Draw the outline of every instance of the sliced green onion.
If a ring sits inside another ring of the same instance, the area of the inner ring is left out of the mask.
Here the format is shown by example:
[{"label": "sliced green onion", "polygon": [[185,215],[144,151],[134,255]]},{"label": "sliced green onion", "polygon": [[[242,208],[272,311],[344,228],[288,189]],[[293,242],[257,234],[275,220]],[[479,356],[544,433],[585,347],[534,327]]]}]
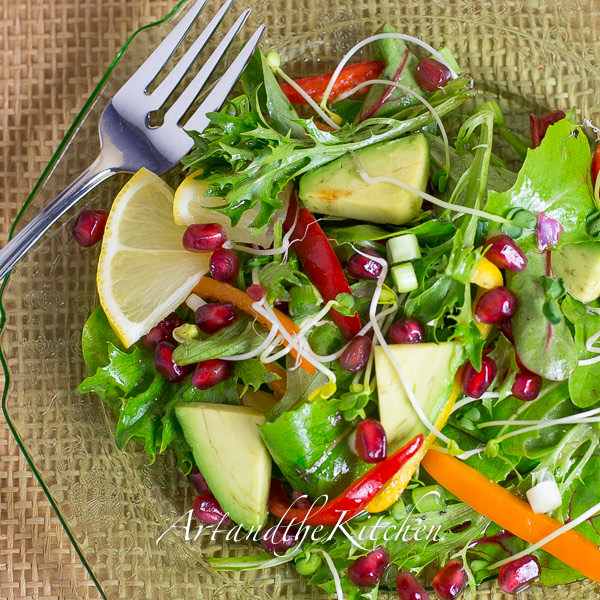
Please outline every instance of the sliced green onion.
[{"label": "sliced green onion", "polygon": [[417,237],[413,234],[405,234],[388,239],[387,248],[388,259],[392,265],[409,261],[420,258],[421,254]]},{"label": "sliced green onion", "polygon": [[402,264],[393,266],[391,269],[391,275],[398,293],[406,293],[417,289],[418,283],[414,268],[411,263],[404,263]]}]

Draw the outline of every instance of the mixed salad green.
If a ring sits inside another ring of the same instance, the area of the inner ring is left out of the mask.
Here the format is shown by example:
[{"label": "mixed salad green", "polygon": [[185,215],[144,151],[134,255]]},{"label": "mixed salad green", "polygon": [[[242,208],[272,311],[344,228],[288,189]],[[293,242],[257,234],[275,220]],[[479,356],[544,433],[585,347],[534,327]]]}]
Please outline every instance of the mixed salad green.
[{"label": "mixed salad green", "polygon": [[[378,589],[396,589],[401,599],[424,598],[420,585],[432,583],[440,598],[451,598],[500,572],[500,587],[511,594],[536,581],[549,586],[588,577],[600,582],[599,533],[595,520],[600,510],[600,350],[594,345],[600,334],[600,204],[592,176],[590,143],[574,113],[531,116],[532,140],[512,130],[496,103],[478,101],[476,88],[446,48],[438,51],[387,26],[355,48],[370,46],[374,59],[349,66],[341,63],[335,73],[294,82],[284,73],[277,54],[256,52],[242,77],[242,93],[230,99],[202,133],[191,132],[196,146],[182,163],[208,185],[206,195],[223,198],[218,210],[236,225],[247,211],[254,211],[252,229],[273,231],[270,249],[223,238],[215,251],[234,254],[237,265],[221,261],[195,289],[190,299],[137,343],[125,349],[99,306],[83,328],[83,350],[90,374],[77,390],[99,394],[116,416],[116,445],[139,442],[152,459],[171,447],[185,476],[191,474],[201,490],[193,512],[204,524],[227,523],[256,531],[263,548],[252,556],[211,560],[214,568],[234,570],[266,568],[290,561],[300,574],[337,597],[376,598]],[[530,546],[555,531],[562,533],[569,560],[547,539],[546,550]],[[507,161],[521,165],[517,172],[506,167]]]}]

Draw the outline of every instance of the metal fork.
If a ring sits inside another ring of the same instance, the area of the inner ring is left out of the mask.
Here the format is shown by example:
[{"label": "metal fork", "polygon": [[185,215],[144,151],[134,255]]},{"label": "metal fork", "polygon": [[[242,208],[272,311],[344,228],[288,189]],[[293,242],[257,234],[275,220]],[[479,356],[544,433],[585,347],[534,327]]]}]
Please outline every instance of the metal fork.
[{"label": "metal fork", "polygon": [[192,139],[184,130],[202,131],[208,123],[207,113],[218,110],[237,81],[259,42],[266,26],[259,26],[239,53],[199,106],[182,126],[180,122],[204,86],[230,45],[245,23],[251,11],[247,9],[240,15],[193,79],[165,113],[163,123],[157,127],[149,126],[149,114],[162,106],[207,43],[232,5],[233,0],[226,1],[178,62],[153,92],[147,94],[146,89],[159,73],[197,19],[208,0],[197,0],[155,50],[112,98],[104,110],[99,121],[100,153],[95,161],[53,201],[0,250],[0,279],[4,277],[23,256],[58,219],[92,189],[107,178],[119,172],[135,172],[144,167],[161,175],[175,166],[192,147]]}]

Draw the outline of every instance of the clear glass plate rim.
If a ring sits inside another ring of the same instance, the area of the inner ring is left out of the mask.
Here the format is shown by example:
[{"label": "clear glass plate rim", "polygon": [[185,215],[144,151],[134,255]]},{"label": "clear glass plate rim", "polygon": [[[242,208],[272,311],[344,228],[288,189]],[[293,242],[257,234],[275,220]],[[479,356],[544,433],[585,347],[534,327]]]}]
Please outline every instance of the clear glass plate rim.
[{"label": "clear glass plate rim", "polygon": [[[178,0],[173,8],[162,18],[141,27],[132,33],[120,49],[88,98],[64,136],[11,225],[8,240],[14,236],[18,224],[48,177],[69,142],[76,134],[78,127],[99,95],[105,83],[129,46],[137,35],[146,30],[163,24],[172,19],[189,0]],[[0,339],[0,362],[2,367],[4,382],[2,393],[2,411],[8,426],[26,460],[57,516],[64,530],[102,598],[108,600],[99,582],[61,513],[60,509],[43,479],[10,417],[7,402],[10,386],[10,372]],[[4,279],[0,288],[0,335],[6,324],[6,311],[4,305],[4,294],[11,276],[10,272]]]}]

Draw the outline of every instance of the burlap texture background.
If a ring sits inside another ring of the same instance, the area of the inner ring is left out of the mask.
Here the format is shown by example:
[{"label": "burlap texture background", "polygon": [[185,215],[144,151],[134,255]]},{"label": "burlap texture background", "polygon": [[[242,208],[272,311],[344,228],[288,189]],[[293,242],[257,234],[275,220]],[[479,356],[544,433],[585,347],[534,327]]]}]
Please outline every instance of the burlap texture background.
[{"label": "burlap texture background", "polygon": [[[5,242],[12,222],[68,128],[116,53],[131,33],[141,26],[163,16],[175,3],[168,0],[73,0],[26,0],[19,2],[0,0],[0,176],[2,193],[0,207],[0,245]],[[0,423],[0,600],[97,599],[99,595],[2,419]],[[600,11],[591,0],[560,2],[525,0],[521,3],[523,19],[510,15],[510,27],[534,29],[537,36],[548,35],[548,47],[568,47],[566,53],[596,69],[600,63]],[[586,93],[586,82],[574,71],[554,82],[557,103],[562,105]],[[492,13],[493,19],[501,19],[502,2],[479,0],[465,3],[485,14]],[[511,60],[509,47],[505,67],[506,78],[518,77],[518,70]],[[524,94],[537,95],[534,82],[519,81],[520,89]],[[502,53],[507,49],[496,48],[490,34],[489,46],[479,52]],[[431,0],[432,7],[443,12],[444,0]],[[551,66],[540,63],[539,72],[546,75]],[[553,34],[559,21],[564,39]],[[280,23],[282,27],[293,29],[292,21]],[[590,113],[598,114],[599,106],[589,106]],[[579,597],[576,586],[568,597]],[[526,44],[527,35],[514,39]],[[265,1],[265,13],[270,12]]]}]

